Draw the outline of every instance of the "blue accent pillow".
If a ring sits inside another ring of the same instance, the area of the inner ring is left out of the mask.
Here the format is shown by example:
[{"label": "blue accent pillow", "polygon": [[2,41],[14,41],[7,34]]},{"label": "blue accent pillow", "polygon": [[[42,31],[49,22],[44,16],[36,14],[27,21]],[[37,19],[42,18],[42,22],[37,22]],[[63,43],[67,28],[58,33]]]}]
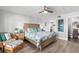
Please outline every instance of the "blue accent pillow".
[{"label": "blue accent pillow", "polygon": [[37,32],[37,29],[35,28],[29,28],[30,30],[30,32]]},{"label": "blue accent pillow", "polygon": [[34,32],[38,32],[36,28],[33,28],[33,30]]},{"label": "blue accent pillow", "polygon": [[1,37],[2,41],[6,41],[7,40],[4,34],[1,34]]},{"label": "blue accent pillow", "polygon": [[32,31],[33,33],[33,28],[29,28],[31,33]]}]

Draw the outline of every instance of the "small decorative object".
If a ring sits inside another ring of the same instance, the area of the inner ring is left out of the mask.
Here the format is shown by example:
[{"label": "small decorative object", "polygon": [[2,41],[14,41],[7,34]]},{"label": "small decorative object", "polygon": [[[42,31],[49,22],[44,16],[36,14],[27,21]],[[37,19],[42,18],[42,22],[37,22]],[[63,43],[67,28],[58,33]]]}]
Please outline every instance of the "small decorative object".
[{"label": "small decorative object", "polygon": [[45,23],[44,26],[47,26],[47,23]]},{"label": "small decorative object", "polygon": [[14,33],[18,33],[18,28],[15,28]]},{"label": "small decorative object", "polygon": [[64,32],[64,20],[63,19],[59,19],[58,22],[58,31],[60,32]]},{"label": "small decorative object", "polygon": [[52,25],[50,28],[50,32],[52,32]]},{"label": "small decorative object", "polygon": [[51,23],[50,30],[50,32],[52,32],[53,24],[53,22],[49,22]]},{"label": "small decorative object", "polygon": [[46,21],[44,24],[44,25],[41,26],[42,31],[45,31],[45,29],[47,25]]},{"label": "small decorative object", "polygon": [[24,32],[23,29],[19,29],[19,32],[22,33]]},{"label": "small decorative object", "polygon": [[54,21],[50,21],[50,32],[53,32],[55,27],[55,22]]}]

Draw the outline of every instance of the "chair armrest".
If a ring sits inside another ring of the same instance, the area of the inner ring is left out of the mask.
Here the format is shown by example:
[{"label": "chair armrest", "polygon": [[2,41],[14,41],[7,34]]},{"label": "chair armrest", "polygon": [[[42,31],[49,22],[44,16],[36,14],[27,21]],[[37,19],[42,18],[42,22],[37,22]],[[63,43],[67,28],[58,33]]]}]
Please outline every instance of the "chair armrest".
[{"label": "chair armrest", "polygon": [[0,42],[0,47],[4,46],[3,45],[3,42]]}]

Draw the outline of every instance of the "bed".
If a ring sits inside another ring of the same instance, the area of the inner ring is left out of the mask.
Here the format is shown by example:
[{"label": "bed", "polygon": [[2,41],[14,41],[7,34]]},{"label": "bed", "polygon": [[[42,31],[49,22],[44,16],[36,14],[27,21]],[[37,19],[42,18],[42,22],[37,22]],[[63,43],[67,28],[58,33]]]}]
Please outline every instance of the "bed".
[{"label": "bed", "polygon": [[[25,23],[24,25],[25,35],[25,39],[34,45],[38,48],[40,49],[40,51],[45,47],[49,45],[51,43],[56,41],[56,33],[54,32],[43,31],[39,30],[39,26],[41,25],[37,24],[31,24]],[[32,32],[29,32],[28,29],[31,28],[32,30],[32,28],[36,31]]]}]

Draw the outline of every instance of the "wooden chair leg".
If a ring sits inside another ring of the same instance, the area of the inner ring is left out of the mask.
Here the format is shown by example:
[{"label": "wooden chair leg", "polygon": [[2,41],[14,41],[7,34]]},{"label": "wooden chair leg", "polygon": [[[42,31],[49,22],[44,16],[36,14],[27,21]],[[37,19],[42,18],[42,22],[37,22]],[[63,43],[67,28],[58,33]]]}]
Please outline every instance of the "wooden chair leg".
[{"label": "wooden chair leg", "polygon": [[2,50],[4,54],[4,45],[2,49]]},{"label": "wooden chair leg", "polygon": [[2,50],[3,52],[3,48],[2,46]]},{"label": "wooden chair leg", "polygon": [[40,45],[39,50],[40,48],[40,53],[42,51],[42,47]]},{"label": "wooden chair leg", "polygon": [[2,53],[3,51],[3,47],[1,47]]}]

